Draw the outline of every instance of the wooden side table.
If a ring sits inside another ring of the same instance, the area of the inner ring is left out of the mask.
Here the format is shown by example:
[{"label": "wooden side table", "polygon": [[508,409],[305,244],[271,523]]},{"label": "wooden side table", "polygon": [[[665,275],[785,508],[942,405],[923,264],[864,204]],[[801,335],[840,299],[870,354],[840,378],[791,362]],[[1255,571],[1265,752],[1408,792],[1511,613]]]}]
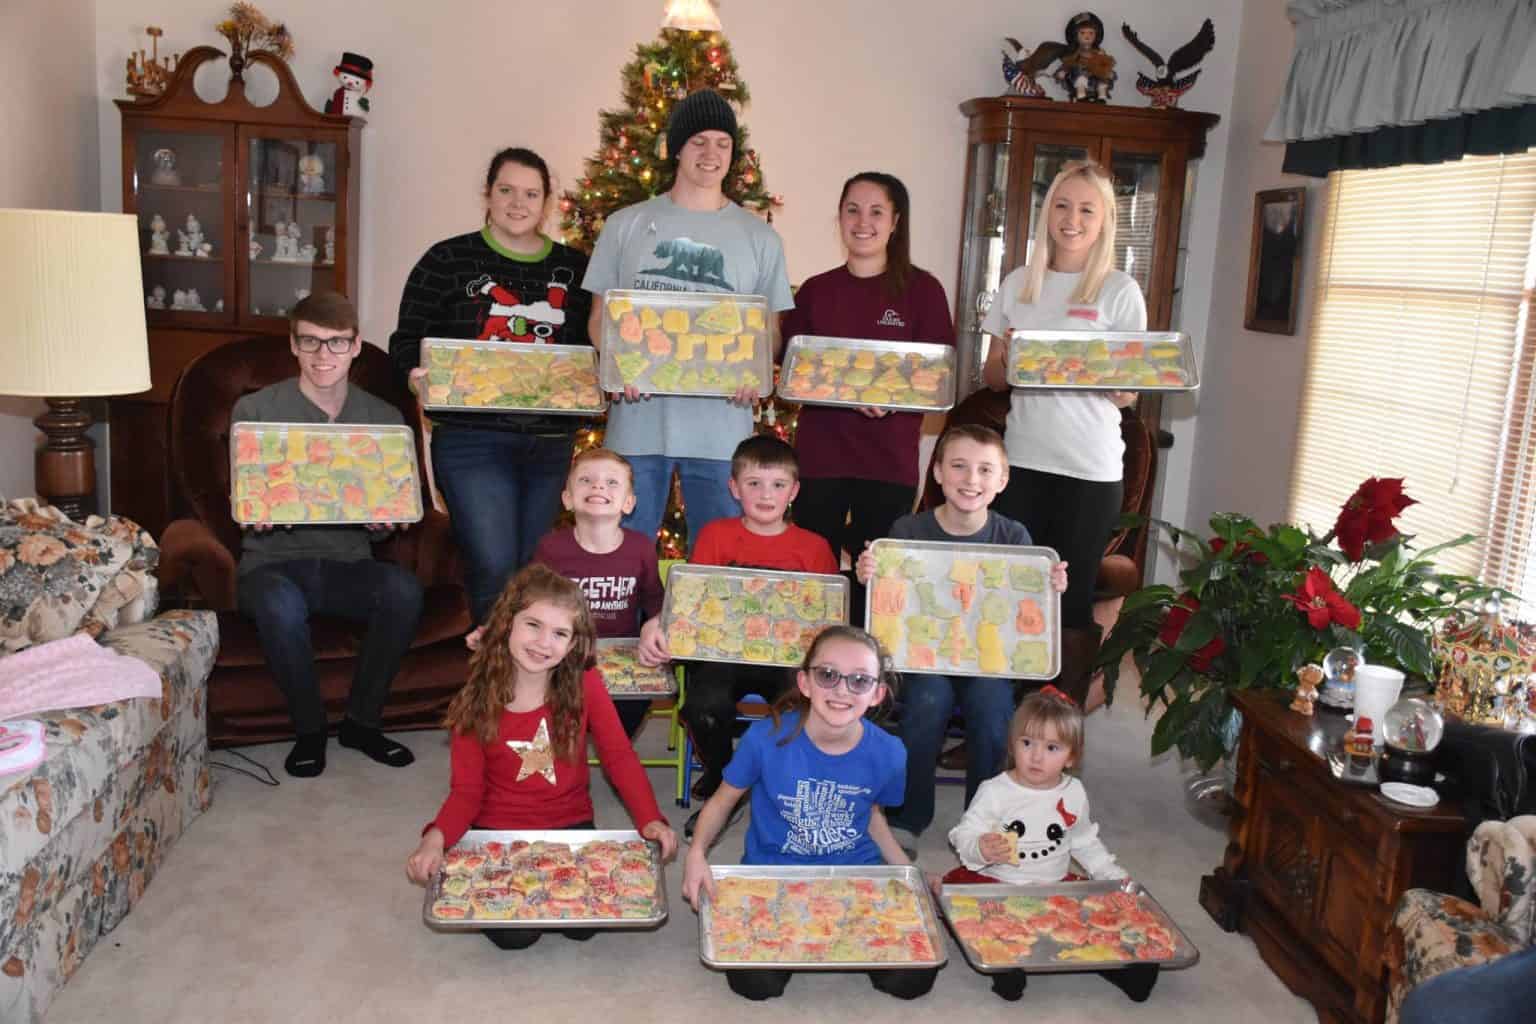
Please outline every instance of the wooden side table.
[{"label": "wooden side table", "polygon": [[1452,892],[1471,825],[1458,804],[1444,798],[1435,808],[1421,810],[1390,802],[1375,789],[1335,780],[1325,753],[1338,750],[1347,725],[1343,715],[1320,707],[1311,718],[1289,711],[1290,692],[1251,691],[1234,694],[1233,703],[1243,715],[1233,813],[1223,864],[1201,880],[1200,902],[1227,931],[1240,930],[1252,937],[1263,958],[1292,991],[1313,1003],[1323,1023],[1376,1024],[1384,1019],[1387,999],[1386,959],[1393,911],[1403,891],[1414,886]]}]

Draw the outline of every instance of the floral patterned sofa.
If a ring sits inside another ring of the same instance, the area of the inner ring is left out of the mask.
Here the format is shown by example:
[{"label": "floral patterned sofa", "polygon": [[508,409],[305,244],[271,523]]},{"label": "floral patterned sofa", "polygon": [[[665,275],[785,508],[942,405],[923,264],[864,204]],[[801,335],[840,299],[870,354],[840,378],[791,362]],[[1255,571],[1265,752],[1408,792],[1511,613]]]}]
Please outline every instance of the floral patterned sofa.
[{"label": "floral patterned sofa", "polygon": [[1527,815],[1504,821],[1485,821],[1477,827],[1467,846],[1466,869],[1480,905],[1475,905],[1457,897],[1424,889],[1410,889],[1403,894],[1394,916],[1395,946],[1391,958],[1388,1024],[1395,1024],[1403,998],[1417,985],[1448,970],[1485,963],[1531,946],[1536,940],[1536,824],[1536,816]]},{"label": "floral patterned sofa", "polygon": [[116,652],[145,661],[160,677],[163,696],[32,715],[45,723],[46,755],[37,768],[0,776],[0,1022],[40,1020],[52,998],[101,938],[112,930],[140,898],[172,843],[209,804],[205,684],[218,648],[217,622],[213,613],[173,611],[140,622],[155,611],[154,542],[127,520],[70,522],[54,509],[0,500],[0,657],[63,634],[85,631]]}]

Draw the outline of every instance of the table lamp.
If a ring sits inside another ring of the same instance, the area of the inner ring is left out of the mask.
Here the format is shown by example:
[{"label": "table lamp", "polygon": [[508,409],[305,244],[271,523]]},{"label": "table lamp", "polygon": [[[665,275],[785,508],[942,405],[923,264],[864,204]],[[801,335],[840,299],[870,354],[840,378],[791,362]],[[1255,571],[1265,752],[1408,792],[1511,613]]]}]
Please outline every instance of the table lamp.
[{"label": "table lamp", "polygon": [[38,496],[79,521],[94,510],[94,442],[85,434],[94,421],[80,399],[140,392],[151,387],[137,217],[127,214],[0,209],[0,360],[0,394],[44,398],[49,409],[33,421],[48,440],[36,453],[35,484]]}]

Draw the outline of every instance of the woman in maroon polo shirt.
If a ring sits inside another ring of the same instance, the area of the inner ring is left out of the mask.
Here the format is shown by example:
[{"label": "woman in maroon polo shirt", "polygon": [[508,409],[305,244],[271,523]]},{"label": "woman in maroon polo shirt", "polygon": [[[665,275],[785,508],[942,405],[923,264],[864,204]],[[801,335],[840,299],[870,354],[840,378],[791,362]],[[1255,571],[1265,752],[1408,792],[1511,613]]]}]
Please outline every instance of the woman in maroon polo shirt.
[{"label": "woman in maroon polo shirt", "polygon": [[[847,258],[844,265],[807,279],[796,293],[795,308],[784,315],[781,330],[786,340],[800,334],[848,338],[955,344],[955,332],[943,287],[933,275],[912,265],[910,254],[910,206],[907,188],[894,175],[865,171],[845,181],[839,200],[838,223]],[[802,486],[792,509],[795,523],[826,538],[835,555],[846,549],[855,559],[868,541],[886,536],[893,521],[912,510],[919,478],[918,453],[922,414],[808,405],[800,414],[795,442]]]}]

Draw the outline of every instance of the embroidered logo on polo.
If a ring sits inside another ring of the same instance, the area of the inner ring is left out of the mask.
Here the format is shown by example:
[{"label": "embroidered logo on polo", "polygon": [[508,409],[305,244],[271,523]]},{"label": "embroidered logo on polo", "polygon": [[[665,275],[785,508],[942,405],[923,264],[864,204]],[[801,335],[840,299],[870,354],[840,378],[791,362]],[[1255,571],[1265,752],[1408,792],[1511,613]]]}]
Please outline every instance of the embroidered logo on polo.
[{"label": "embroidered logo on polo", "polygon": [[903,328],[907,325],[899,313],[893,309],[887,309],[878,322],[878,326]]}]

